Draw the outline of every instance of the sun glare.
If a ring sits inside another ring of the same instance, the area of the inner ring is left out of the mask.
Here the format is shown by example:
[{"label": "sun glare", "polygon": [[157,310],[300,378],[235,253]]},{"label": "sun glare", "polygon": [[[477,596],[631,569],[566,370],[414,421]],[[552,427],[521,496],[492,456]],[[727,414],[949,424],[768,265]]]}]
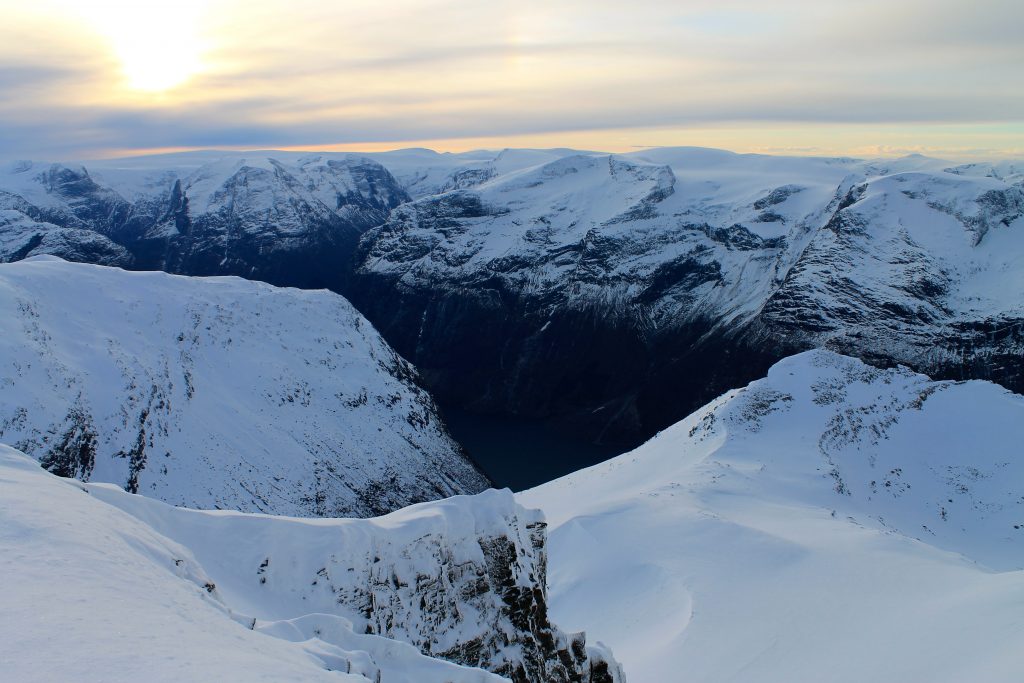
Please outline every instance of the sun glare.
[{"label": "sun glare", "polygon": [[121,63],[122,70],[128,85],[133,89],[152,92],[170,90],[185,83],[200,70],[201,64],[197,54],[180,54],[168,49],[155,48],[143,40],[130,36],[122,40],[114,41],[114,49]]},{"label": "sun glare", "polygon": [[164,92],[183,85],[203,69],[203,46],[200,36],[203,2],[188,0],[171,4],[149,0],[135,0],[131,2],[108,1],[92,6],[91,17],[100,33],[108,40],[110,47],[120,64],[122,75],[127,86],[134,90],[146,92]]}]

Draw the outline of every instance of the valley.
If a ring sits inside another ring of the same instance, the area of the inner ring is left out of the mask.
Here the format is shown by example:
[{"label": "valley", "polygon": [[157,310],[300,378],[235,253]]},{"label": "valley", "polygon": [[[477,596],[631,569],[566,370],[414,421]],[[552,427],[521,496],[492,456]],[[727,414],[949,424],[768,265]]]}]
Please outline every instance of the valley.
[{"label": "valley", "polygon": [[[438,400],[467,412],[548,421],[588,442],[623,448],[639,443],[724,391],[760,377],[777,359],[820,346],[884,365],[901,363],[940,378],[984,378],[1021,392],[1024,284],[1013,264],[1024,258],[1022,169],[1014,164],[955,164],[919,156],[882,160],[776,157],[693,148],[659,148],[620,156],[568,150],[510,150],[443,155],[421,149],[368,155],[199,152],[64,165],[21,162],[0,175],[0,203],[15,226],[2,257],[9,261],[38,253],[190,275],[232,274],[285,286],[331,289],[349,298],[400,354],[416,366],[425,385]],[[74,240],[106,241],[105,251],[73,244]]]},{"label": "valley", "polygon": [[[21,681],[42,681],[32,644],[45,638],[58,651],[47,672],[118,671],[137,681],[140,661],[164,661],[153,681],[215,674],[231,679],[467,683],[606,683],[713,680],[773,683],[780,680],[907,681],[1014,683],[1022,666],[1024,585],[1024,432],[1024,171],[1017,163],[954,164],[917,156],[883,160],[774,157],[691,148],[612,155],[559,149],[445,154],[415,149],[374,155],[198,152],[73,164],[16,163],[0,177],[0,310],[9,324],[0,350],[0,565],[22,588],[0,596],[0,608],[22,625],[1,655]],[[97,630],[128,630],[119,647],[98,647]]]}]

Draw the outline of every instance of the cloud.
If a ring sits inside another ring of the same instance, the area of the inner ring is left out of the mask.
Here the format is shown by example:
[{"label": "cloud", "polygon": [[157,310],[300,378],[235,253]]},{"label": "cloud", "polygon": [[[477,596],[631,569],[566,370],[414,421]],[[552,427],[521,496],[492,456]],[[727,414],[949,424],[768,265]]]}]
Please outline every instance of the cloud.
[{"label": "cloud", "polygon": [[[213,0],[196,26],[195,45],[204,45],[203,69],[182,87],[153,95],[128,89],[107,45],[84,30],[61,37],[73,28],[15,11],[0,39],[0,156],[71,157],[114,149],[223,146],[267,147],[512,136],[642,128],[806,125],[900,127],[908,131],[921,124],[1017,125],[1024,121],[1024,90],[1019,85],[1024,53],[1017,29],[1024,17],[1024,5],[1016,0],[985,0],[970,4],[948,0],[777,1],[770,4],[740,0],[635,0],[629,4],[598,0],[468,2],[461,0],[326,3],[315,0],[240,4],[237,0]],[[18,22],[51,27],[25,41]],[[1005,137],[1004,146],[1019,145],[1019,127]],[[65,0],[39,0],[51,11]],[[815,147],[792,140],[788,148]]]}]

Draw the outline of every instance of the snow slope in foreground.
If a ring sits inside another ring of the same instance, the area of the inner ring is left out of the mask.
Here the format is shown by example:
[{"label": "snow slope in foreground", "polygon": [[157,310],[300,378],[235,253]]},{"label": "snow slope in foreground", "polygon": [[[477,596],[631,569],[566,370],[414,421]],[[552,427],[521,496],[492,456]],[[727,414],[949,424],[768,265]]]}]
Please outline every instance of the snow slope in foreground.
[{"label": "snow slope in foreground", "polygon": [[193,278],[64,262],[53,257],[44,256],[0,266],[0,318],[6,322],[0,341],[0,440],[36,458],[57,474],[110,483],[178,505],[311,516],[369,516],[425,500],[481,491],[489,485],[445,431],[431,398],[415,382],[415,372],[344,298],[328,292],[277,288],[237,278]]},{"label": "snow slope in foreground", "polygon": [[544,509],[550,524],[550,581],[552,614],[559,623],[571,628],[586,624],[589,635],[610,645],[634,683],[670,681],[732,682],[1019,682],[1024,662],[1024,398],[985,382],[936,382],[905,370],[878,370],[837,354],[814,350],[776,363],[767,378],[721,397],[629,454],[518,495],[521,504]]},{"label": "snow slope in foreground", "polygon": [[102,484],[86,484],[49,475],[27,456],[0,444],[0,576],[6,578],[0,596],[0,678],[21,683],[49,681],[374,681],[378,683],[496,683],[509,679],[455,661],[507,672],[514,681],[573,680],[585,683],[624,683],[621,674],[603,648],[586,646],[583,634],[567,635],[548,624],[544,609],[544,530],[537,512],[521,509],[506,490],[424,504],[372,520],[302,519],[176,508]]}]

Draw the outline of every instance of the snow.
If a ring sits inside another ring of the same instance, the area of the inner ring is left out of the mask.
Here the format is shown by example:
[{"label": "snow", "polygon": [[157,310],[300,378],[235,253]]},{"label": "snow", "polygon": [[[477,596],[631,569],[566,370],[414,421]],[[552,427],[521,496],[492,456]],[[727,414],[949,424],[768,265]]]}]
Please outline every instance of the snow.
[{"label": "snow", "polygon": [[[611,647],[633,681],[1018,681],[1024,664],[1024,398],[983,382],[936,382],[903,369],[881,370],[819,350],[781,361],[762,380],[723,396],[629,454],[518,495],[499,491],[419,505],[373,520],[311,520],[174,508],[106,485],[59,480],[0,445],[0,564],[19,589],[3,591],[0,661],[16,680],[109,679],[339,680],[335,667],[395,681],[497,681],[494,676],[425,658],[416,648],[450,649],[475,638],[512,633],[494,626],[494,603],[452,601],[476,574],[449,576],[446,568],[487,565],[480,539],[506,533],[525,549],[544,518],[515,504],[542,509],[550,526],[550,608],[555,620]],[[542,299],[629,307],[646,295],[660,268],[693,257],[719,268],[714,279],[670,287],[643,301],[652,330],[693,319],[715,319],[723,326],[816,313],[831,326],[813,338],[819,344],[862,339],[876,353],[917,361],[957,325],[978,322],[996,330],[1024,317],[1024,168],[1017,162],[959,165],[919,156],[890,160],[771,157],[693,148],[658,148],[619,156],[566,150],[509,150],[443,154],[418,149],[366,155],[259,152],[201,152],[85,164],[101,195],[151,201],[180,180],[196,213],[243,212],[250,224],[305,229],[273,218],[293,200],[332,216],[342,195],[362,198],[376,212],[380,197],[350,170],[369,157],[388,168],[413,198],[366,238],[368,271],[399,273],[403,283],[471,284],[498,274]],[[431,400],[410,381],[411,370],[341,297],[226,278],[195,279],[86,266],[38,257],[0,268],[0,313],[9,324],[0,344],[0,439],[92,482],[113,482],[172,504],[303,515],[370,514],[428,497],[475,491],[486,485],[439,425]],[[64,217],[68,206],[39,180],[58,166],[18,162],[1,175],[4,250],[17,252],[42,229],[63,249],[73,230],[27,218],[24,200]],[[529,589],[543,573],[543,558],[526,555],[513,587]],[[422,607],[421,573],[443,584]]]},{"label": "snow", "polygon": [[1024,666],[1024,483],[1024,399],[986,382],[935,382],[905,370],[877,370],[845,357],[818,350],[787,359],[772,368],[768,377],[718,399],[631,453],[518,495],[523,505],[543,508],[550,524],[550,584],[552,615],[565,626],[587,627],[589,636],[610,645],[632,680],[771,681],[1018,681]]},{"label": "snow", "polygon": [[40,257],[0,266],[0,315],[8,324],[0,345],[0,440],[35,456],[60,473],[123,486],[173,504],[302,515],[372,515],[423,500],[483,490],[488,483],[446,433],[430,397],[413,382],[414,372],[343,297],[327,292],[284,289],[231,277],[191,278],[152,272],[131,272]]},{"label": "snow", "polygon": [[34,220],[19,211],[11,209],[0,209],[0,262],[19,260],[38,255],[56,255],[67,260],[98,263],[102,265],[127,266],[133,262],[130,253],[124,248],[98,233],[71,228],[64,228],[48,223]]},{"label": "snow", "polygon": [[[0,574],[11,579],[0,593],[0,661],[4,679],[23,683],[64,680],[107,682],[122,681],[378,681],[398,683],[498,683],[506,678],[426,657],[408,644],[352,631],[352,622],[337,614],[304,613],[288,620],[267,621],[237,612],[236,593],[221,583],[220,567],[206,568],[202,562],[218,552],[223,563],[232,562],[222,544],[228,541],[254,550],[252,540],[236,535],[243,527],[231,526],[244,518],[266,529],[260,539],[287,543],[290,529],[305,522],[194,513],[208,522],[194,538],[201,551],[186,546],[109,502],[120,502],[127,508],[148,503],[148,518],[172,530],[176,518],[190,513],[130,495],[105,485],[86,485],[48,475],[32,459],[0,444]],[[321,544],[308,549],[292,544],[293,560],[313,556],[331,536],[321,532]],[[261,587],[253,575],[247,592],[258,593]],[[386,541],[388,524],[374,528]],[[345,552],[344,546],[333,546],[334,552]]]},{"label": "snow", "polygon": [[[533,294],[561,293],[578,305],[600,300],[635,304],[659,269],[689,259],[720,269],[718,280],[664,293],[645,304],[646,315],[657,327],[713,319],[725,328],[754,323],[778,292],[824,311],[850,310],[865,318],[885,317],[893,307],[912,311],[916,303],[901,290],[926,280],[944,287],[927,316],[953,324],[1019,316],[1024,286],[1011,266],[1024,255],[1024,194],[1020,161],[960,165],[917,155],[896,159],[867,159],[772,156],[670,146],[617,155],[562,149],[480,150],[456,154],[417,149],[365,154],[262,151],[246,152],[205,151],[58,165],[19,161],[0,173],[0,188],[10,193],[6,204],[26,202],[50,212],[47,221],[87,225],[73,215],[83,200],[51,193],[46,177],[67,167],[98,183],[93,201],[131,201],[153,223],[143,237],[178,237],[178,227],[162,218],[175,180],[182,184],[191,218],[212,231],[207,242],[227,241],[232,230],[261,241],[261,248],[294,249],[317,225],[339,230],[338,217],[362,231],[385,220],[387,209],[406,199],[398,185],[367,181],[368,161],[381,163],[416,201],[392,214],[392,227],[364,242],[372,255],[362,266],[370,272],[400,273],[410,282],[429,280],[476,281],[497,273]],[[871,235],[829,234],[841,201],[857,187],[860,196],[842,211],[849,225],[869,225]],[[823,278],[821,269],[841,270],[857,281],[858,301],[843,295],[842,283]],[[469,197],[480,201],[480,215],[460,216],[450,208]],[[905,362],[918,362],[928,343],[891,351]],[[401,255],[407,244],[422,245],[413,258]],[[872,322],[860,334],[880,337]],[[815,281],[786,280],[794,272]],[[823,345],[834,330],[813,340]]]},{"label": "snow", "polygon": [[[530,150],[508,150],[490,159],[438,155],[426,175],[447,173],[446,179],[411,193],[420,199],[393,212],[389,224],[363,241],[372,248],[363,268],[368,272],[400,274],[406,283],[471,283],[498,274],[526,293],[550,299],[555,295],[579,306],[594,302],[646,303],[652,323],[659,327],[711,319],[728,328],[754,323],[777,292],[791,297],[790,288],[818,311],[851,310],[867,321],[865,333],[878,337],[878,320],[892,315],[886,305],[916,309],[915,295],[905,292],[924,280],[946,283],[931,312],[932,319],[957,322],[1019,315],[1024,288],[1011,265],[1024,257],[1024,195],[1010,164],[949,168],[947,162],[920,156],[884,160],[753,155],[697,148],[657,148],[616,156],[551,149],[551,158]],[[665,267],[687,259],[718,268],[715,281],[669,290],[647,303],[645,286]],[[838,214],[867,232],[835,234],[829,229]],[[444,194],[455,174],[477,174],[480,181]],[[856,281],[859,301],[843,295],[841,276]],[[458,207],[477,198],[484,211],[461,216]],[[922,348],[893,352],[904,361],[916,360]],[[851,205],[840,210],[840,203],[854,188],[861,188]],[[531,163],[501,165],[506,157]],[[791,272],[808,276],[787,281]]]}]

